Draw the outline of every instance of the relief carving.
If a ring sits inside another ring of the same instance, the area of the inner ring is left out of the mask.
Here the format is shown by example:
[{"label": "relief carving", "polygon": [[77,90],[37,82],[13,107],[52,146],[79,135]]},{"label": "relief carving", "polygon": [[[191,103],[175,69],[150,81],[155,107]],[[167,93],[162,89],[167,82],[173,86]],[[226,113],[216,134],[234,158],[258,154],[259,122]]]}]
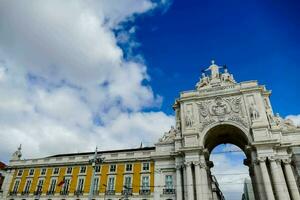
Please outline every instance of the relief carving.
[{"label": "relief carving", "polygon": [[185,125],[188,129],[189,128],[193,127],[194,123],[194,118],[192,109],[192,105],[188,105],[186,106],[185,121]]},{"label": "relief carving", "polygon": [[227,120],[236,122],[244,126],[244,127],[248,127],[248,123],[246,119],[244,117],[242,106],[242,99],[241,95],[236,97],[229,97],[225,98],[217,97],[213,100],[209,100],[200,102],[197,103],[198,107],[200,123],[200,131],[203,131],[205,127],[206,127],[211,124],[218,121],[225,121]]}]

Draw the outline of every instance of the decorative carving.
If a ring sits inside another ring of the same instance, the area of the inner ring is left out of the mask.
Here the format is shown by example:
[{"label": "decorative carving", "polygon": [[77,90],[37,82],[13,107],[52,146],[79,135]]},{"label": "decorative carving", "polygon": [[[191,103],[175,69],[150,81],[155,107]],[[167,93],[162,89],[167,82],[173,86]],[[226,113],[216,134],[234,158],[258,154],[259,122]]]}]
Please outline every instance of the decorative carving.
[{"label": "decorative carving", "polygon": [[11,160],[20,160],[22,156],[21,149],[22,149],[21,144],[20,144],[17,150],[18,151],[15,151],[12,155]]},{"label": "decorative carving", "polygon": [[242,97],[240,96],[236,96],[234,97],[227,97],[225,98],[217,97],[213,100],[209,100],[203,101],[197,103],[199,112],[200,125],[199,130],[203,132],[204,128],[213,123],[219,121],[233,121],[238,123],[245,127],[249,126],[248,122],[245,118],[242,107]]},{"label": "decorative carving", "polygon": [[180,132],[173,127],[175,126],[171,126],[171,129],[167,132],[164,133],[163,137],[159,139],[159,142],[162,143],[166,143],[173,142],[176,136],[176,135]]},{"label": "decorative carving", "polygon": [[283,161],[282,162],[285,164],[291,164],[291,158],[286,158],[281,160]]},{"label": "decorative carving", "polygon": [[191,167],[192,162],[185,162],[184,165],[185,163],[185,167]]},{"label": "decorative carving", "polygon": [[253,103],[252,103],[249,108],[250,116],[252,120],[255,120],[259,118],[259,113],[256,107],[256,105],[255,107]]},{"label": "decorative carving", "polygon": [[236,97],[238,98],[234,98],[232,102],[231,107],[233,112],[237,113],[241,111],[241,97]]},{"label": "decorative carving", "polygon": [[222,116],[226,114],[230,113],[230,107],[229,107],[227,102],[223,101],[221,97],[217,97],[215,100],[215,105],[214,103],[211,107],[211,115],[216,116]]},{"label": "decorative carving", "polygon": [[199,112],[204,118],[208,116],[209,114],[207,107],[204,102],[199,102],[201,103],[197,103],[199,108]]},{"label": "decorative carving", "polygon": [[186,106],[185,121],[185,126],[191,128],[194,124],[194,118],[192,109],[192,105],[188,105]]},{"label": "decorative carving", "polygon": [[273,117],[276,124],[278,126],[283,130],[292,130],[297,128],[294,124],[292,120],[290,119],[283,119],[278,113]]}]

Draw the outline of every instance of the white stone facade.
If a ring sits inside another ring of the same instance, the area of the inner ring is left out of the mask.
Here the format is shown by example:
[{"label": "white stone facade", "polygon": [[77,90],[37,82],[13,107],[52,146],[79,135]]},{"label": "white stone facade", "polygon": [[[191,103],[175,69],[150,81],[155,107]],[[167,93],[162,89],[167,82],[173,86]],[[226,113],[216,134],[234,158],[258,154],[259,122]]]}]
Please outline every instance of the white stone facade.
[{"label": "white stone facade", "polygon": [[[300,145],[300,128],[293,125],[292,121],[282,119],[278,114],[274,115],[269,98],[271,92],[267,90],[265,86],[258,85],[257,81],[250,81],[238,83],[234,80],[233,75],[229,73],[226,67],[221,67],[212,62],[211,66],[203,72],[201,79],[196,85],[196,90],[182,92],[173,107],[176,115],[176,126],[163,136],[156,145],[155,160],[155,169],[164,173],[172,172],[176,177],[176,199],[201,200],[210,200],[214,199],[210,169],[213,165],[209,160],[209,155],[213,148],[222,143],[231,143],[241,148],[247,156],[245,162],[249,167],[250,174],[257,200],[290,200],[300,200],[299,192],[291,162],[291,148],[295,147]],[[161,192],[158,188],[155,194],[155,199],[162,199]],[[158,175],[155,180],[157,184],[161,182]],[[205,71],[211,71],[208,76]]]}]

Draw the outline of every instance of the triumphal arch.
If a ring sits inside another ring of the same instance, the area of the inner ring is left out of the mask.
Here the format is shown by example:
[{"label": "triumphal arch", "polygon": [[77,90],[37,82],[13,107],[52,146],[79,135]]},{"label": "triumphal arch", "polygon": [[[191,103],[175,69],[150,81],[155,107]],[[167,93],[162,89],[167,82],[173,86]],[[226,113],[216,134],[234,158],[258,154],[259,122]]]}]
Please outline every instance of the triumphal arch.
[{"label": "triumphal arch", "polygon": [[[279,114],[274,114],[272,108],[269,97],[271,93],[265,86],[259,84],[255,81],[236,82],[233,75],[229,73],[226,66],[219,66],[212,61],[211,65],[204,71],[194,90],[182,92],[175,102],[173,107],[176,115],[176,125],[160,139],[156,146],[156,151],[154,156],[156,173],[155,178],[156,185],[164,185],[161,174],[176,173],[176,200],[206,200],[219,199],[214,191],[212,177],[210,171],[213,164],[208,158],[213,148],[222,143],[231,143],[242,149],[247,157],[243,163],[249,167],[249,173],[253,186],[256,200],[300,200],[299,192],[293,167],[291,163],[292,153],[291,149],[300,145],[300,128],[295,126],[292,121],[281,118]],[[161,188],[156,186],[155,199],[163,199]]]}]

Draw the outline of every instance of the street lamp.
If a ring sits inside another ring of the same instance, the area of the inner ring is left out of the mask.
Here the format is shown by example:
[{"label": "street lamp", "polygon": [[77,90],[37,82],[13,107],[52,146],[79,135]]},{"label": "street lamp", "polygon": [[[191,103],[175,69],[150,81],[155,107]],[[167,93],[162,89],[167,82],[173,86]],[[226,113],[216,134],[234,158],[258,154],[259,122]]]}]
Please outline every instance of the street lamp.
[{"label": "street lamp", "polygon": [[98,154],[97,149],[97,148],[96,146],[95,153],[93,159],[91,159],[90,158],[89,163],[91,163],[93,172],[92,173],[92,177],[91,182],[89,195],[88,200],[91,200],[93,195],[94,188],[94,184],[95,170],[96,165],[99,164],[103,163],[104,159],[105,159],[104,157],[100,157],[100,154],[98,157],[97,152]]},{"label": "street lamp", "polygon": [[102,184],[103,187],[104,185],[104,199],[102,200],[105,200],[106,190],[107,185],[106,184]]}]

